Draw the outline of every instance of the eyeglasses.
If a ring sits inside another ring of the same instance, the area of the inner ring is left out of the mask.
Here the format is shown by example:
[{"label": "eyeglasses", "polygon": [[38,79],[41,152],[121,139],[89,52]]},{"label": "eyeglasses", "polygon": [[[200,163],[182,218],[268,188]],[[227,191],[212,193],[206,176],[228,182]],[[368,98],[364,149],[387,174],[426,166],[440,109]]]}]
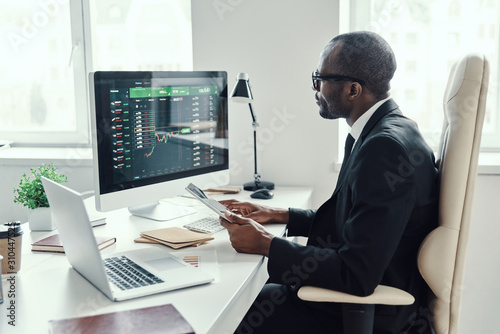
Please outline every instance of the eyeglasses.
[{"label": "eyeglasses", "polygon": [[352,77],[341,75],[324,76],[320,75],[318,71],[314,71],[313,73],[312,71],[312,81],[313,87],[316,91],[317,90],[319,86],[318,82],[321,81],[350,81],[357,82],[361,85],[364,85],[364,81]]}]

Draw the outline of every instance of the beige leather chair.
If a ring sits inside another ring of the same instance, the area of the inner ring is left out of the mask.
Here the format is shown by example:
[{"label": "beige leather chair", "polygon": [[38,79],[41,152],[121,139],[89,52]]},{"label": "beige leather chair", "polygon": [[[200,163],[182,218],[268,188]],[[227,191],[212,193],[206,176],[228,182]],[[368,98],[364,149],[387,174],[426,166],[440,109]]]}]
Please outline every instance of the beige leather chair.
[{"label": "beige leather chair", "polygon": [[[459,321],[467,243],[468,239],[472,202],[477,171],[479,149],[485,112],[485,107],[489,74],[488,62],[483,55],[469,54],[453,66],[444,96],[444,123],[437,158],[440,174],[439,226],[426,237],[421,246],[418,256],[418,266],[422,275],[432,290],[434,296],[429,306],[433,316],[433,328],[437,334],[450,334],[457,333]],[[309,301],[342,303],[345,316],[349,308],[358,306],[363,307],[369,306],[366,310],[362,309],[362,319],[348,320],[344,315],[344,333],[372,333],[374,304],[399,305],[413,304],[413,297],[404,291],[385,286],[378,286],[372,295],[365,297],[352,296],[347,294],[315,287],[305,286],[300,289],[298,294],[301,299]]]}]

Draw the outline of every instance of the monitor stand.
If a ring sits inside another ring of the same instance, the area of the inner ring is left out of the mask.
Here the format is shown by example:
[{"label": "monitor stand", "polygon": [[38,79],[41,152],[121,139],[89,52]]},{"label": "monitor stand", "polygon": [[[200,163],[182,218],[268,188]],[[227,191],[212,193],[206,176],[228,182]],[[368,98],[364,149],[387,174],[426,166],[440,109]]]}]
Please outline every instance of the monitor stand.
[{"label": "monitor stand", "polygon": [[144,218],[160,221],[165,221],[189,215],[195,213],[196,211],[194,208],[181,206],[169,203],[156,201],[158,202],[149,203],[141,205],[133,206],[128,208],[129,212],[133,215]]}]

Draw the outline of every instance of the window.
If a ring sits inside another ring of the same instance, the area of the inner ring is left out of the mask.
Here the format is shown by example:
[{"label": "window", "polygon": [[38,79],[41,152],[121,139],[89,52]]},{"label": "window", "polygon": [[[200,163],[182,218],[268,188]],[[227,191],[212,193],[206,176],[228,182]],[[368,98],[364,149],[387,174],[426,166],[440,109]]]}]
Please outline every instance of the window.
[{"label": "window", "polygon": [[131,1],[112,1],[90,0],[92,35],[93,65],[95,70],[160,70],[169,71],[192,70],[192,38],[190,1],[141,0]]},{"label": "window", "polygon": [[[1,73],[0,89],[2,93],[2,108],[0,108],[0,139],[10,139],[16,142],[28,142],[32,139],[36,142],[63,140],[75,141],[75,134],[80,125],[75,113],[74,73],[70,58],[72,47],[72,39],[70,25],[70,9],[68,4],[63,2],[26,0],[17,2],[5,2],[0,5],[0,27],[2,37],[0,59],[1,65],[0,69]],[[82,140],[88,140],[84,133]]]},{"label": "window", "polygon": [[2,101],[0,112],[0,139],[13,140],[15,144],[37,145],[89,145],[88,72],[95,70],[192,70],[192,44],[190,0],[79,0],[71,1],[49,0],[24,0],[16,2],[3,2],[0,6],[0,31],[4,37],[1,42],[0,65]]},{"label": "window", "polygon": [[482,150],[500,150],[500,122],[498,77],[499,67],[500,29],[500,2],[487,0],[483,1],[455,0],[431,1],[418,0],[408,1],[380,0],[358,0],[351,2],[351,30],[370,30],[381,34],[391,45],[396,55],[398,66],[392,85],[391,94],[401,107],[403,112],[418,123],[425,138],[432,147],[437,148],[442,124],[442,100],[451,67],[462,55],[473,52],[485,54],[490,64],[490,79],[486,115],[483,132]]}]

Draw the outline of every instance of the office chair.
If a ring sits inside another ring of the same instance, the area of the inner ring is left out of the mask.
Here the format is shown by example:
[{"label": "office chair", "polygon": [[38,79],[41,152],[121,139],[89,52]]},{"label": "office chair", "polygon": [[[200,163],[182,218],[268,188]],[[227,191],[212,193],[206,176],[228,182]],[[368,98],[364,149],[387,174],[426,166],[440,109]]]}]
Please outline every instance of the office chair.
[{"label": "office chair", "polygon": [[[417,262],[421,274],[431,289],[433,294],[429,307],[432,313],[433,327],[436,334],[450,334],[457,333],[459,320],[466,252],[475,182],[477,173],[478,157],[484,116],[489,74],[488,62],[483,55],[470,54],[464,57],[453,66],[444,96],[444,120],[437,158],[440,176],[439,226],[426,237],[420,247]],[[299,298],[306,301],[342,303],[344,334],[373,333],[374,304],[397,305],[411,305],[414,301],[413,296],[402,290],[380,285],[371,296],[360,297],[326,289],[308,286],[301,287],[298,293]]]}]

